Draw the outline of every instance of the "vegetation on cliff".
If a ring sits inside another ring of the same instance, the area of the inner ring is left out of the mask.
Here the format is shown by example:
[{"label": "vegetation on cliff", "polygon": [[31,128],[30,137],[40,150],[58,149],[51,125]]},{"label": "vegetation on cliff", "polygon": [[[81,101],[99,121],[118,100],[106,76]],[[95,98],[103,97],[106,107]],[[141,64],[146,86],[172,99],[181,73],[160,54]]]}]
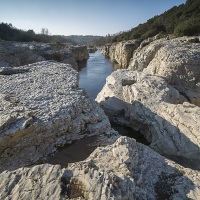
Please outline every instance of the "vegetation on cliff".
[{"label": "vegetation on cliff", "polygon": [[158,16],[155,16],[147,21],[146,23],[142,24],[140,24],[136,27],[130,30],[131,31],[124,32],[118,35],[113,38],[113,42],[118,42],[124,40],[136,39],[138,38],[145,39],[149,37],[152,37],[160,33],[165,34],[172,34],[176,36],[184,36],[184,35],[188,36],[200,34],[200,1],[198,0],[187,0],[185,4],[181,4],[180,6],[175,6],[169,10]]}]

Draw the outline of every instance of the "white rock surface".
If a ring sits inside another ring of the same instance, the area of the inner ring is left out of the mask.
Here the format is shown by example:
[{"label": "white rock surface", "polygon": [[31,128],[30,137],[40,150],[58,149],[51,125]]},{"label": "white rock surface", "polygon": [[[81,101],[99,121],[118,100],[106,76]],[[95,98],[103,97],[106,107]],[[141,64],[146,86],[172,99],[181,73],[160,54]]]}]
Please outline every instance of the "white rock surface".
[{"label": "white rock surface", "polygon": [[147,139],[150,143],[151,148],[162,154],[174,155],[189,159],[194,159],[197,164],[200,160],[200,108],[194,105],[183,101],[187,101],[179,92],[168,84],[167,81],[160,77],[134,71],[124,70],[117,70],[107,77],[106,83],[103,89],[98,95],[96,99],[109,117],[111,121],[125,125],[130,127],[146,136]]},{"label": "white rock surface", "polygon": [[164,158],[147,147],[138,143],[133,139],[125,137],[121,137],[112,145],[98,148],[91,154],[89,158],[84,161],[72,164],[67,167],[62,169],[59,165],[54,166],[46,164],[27,168],[22,168],[15,171],[5,171],[0,174],[0,198],[5,200],[44,199],[86,199],[90,200],[99,199],[122,200],[137,199],[144,200],[148,199],[152,200],[161,199],[179,199],[183,200],[188,199],[198,199],[200,194],[200,173],[196,171],[184,168]]},{"label": "white rock surface", "polygon": [[183,37],[169,40],[165,39],[156,40],[145,45],[141,45],[141,47],[136,50],[130,63],[129,69],[142,71],[149,74],[153,74],[165,77],[171,85],[172,85],[178,90],[192,103],[196,105],[200,106],[200,37]]},{"label": "white rock surface", "polygon": [[105,45],[101,50],[101,51],[104,55],[109,57],[111,60],[113,62],[120,65],[121,67],[126,68],[128,67],[130,60],[133,56],[133,52],[136,50],[140,43],[138,40],[132,40],[128,41],[123,41],[118,43],[114,43],[111,45]]},{"label": "white rock surface", "polygon": [[106,133],[111,134],[111,129],[109,121],[107,117],[99,106],[87,96],[83,90],[78,88],[78,72],[72,69],[69,65],[58,63],[45,61],[21,67],[13,68],[1,68],[0,75],[0,162],[0,171],[14,169],[32,164],[40,158],[56,151],[57,146],[61,146],[67,142],[84,137],[84,136],[99,135]]},{"label": "white rock surface", "polygon": [[28,43],[22,42],[18,42],[6,41],[0,40],[0,67],[16,67],[33,63],[40,61],[51,60],[55,60],[59,62],[70,64],[71,64],[73,68],[77,70],[79,62],[81,62],[89,58],[89,55],[86,46],[73,46],[70,44],[54,43],[48,44],[44,43],[26,42]]}]

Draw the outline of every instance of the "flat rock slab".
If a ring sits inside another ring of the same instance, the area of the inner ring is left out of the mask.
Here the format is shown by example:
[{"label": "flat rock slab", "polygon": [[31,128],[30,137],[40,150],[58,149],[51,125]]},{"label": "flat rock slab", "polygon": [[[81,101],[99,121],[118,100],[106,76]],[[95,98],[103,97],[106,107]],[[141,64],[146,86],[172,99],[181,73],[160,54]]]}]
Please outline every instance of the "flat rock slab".
[{"label": "flat rock slab", "polygon": [[107,117],[99,106],[87,96],[83,90],[78,88],[78,72],[72,69],[70,65],[46,61],[15,68],[5,68],[1,70],[0,81],[0,167],[0,171],[7,169],[14,169],[32,164],[40,158],[56,151],[56,147],[80,138],[87,136],[98,135],[106,133],[111,133],[111,129],[109,121]]}]

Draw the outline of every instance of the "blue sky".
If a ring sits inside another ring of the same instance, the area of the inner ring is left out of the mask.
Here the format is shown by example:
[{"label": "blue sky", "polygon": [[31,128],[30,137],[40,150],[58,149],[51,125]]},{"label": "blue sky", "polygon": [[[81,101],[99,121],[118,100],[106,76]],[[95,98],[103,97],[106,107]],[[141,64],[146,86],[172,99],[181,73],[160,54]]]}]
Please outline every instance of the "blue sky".
[{"label": "blue sky", "polygon": [[0,22],[12,23],[17,28],[25,30],[32,29],[37,33],[41,32],[41,28],[47,28],[51,34],[68,35],[100,35],[113,34],[122,31],[128,30],[156,15],[160,14],[172,7],[186,2],[186,0],[0,0]]}]

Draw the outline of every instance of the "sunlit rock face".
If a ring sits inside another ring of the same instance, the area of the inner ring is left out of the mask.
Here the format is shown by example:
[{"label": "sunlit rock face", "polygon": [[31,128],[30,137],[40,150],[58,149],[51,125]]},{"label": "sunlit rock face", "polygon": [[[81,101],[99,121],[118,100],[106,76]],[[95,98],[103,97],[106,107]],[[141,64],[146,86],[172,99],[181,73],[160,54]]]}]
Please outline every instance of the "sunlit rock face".
[{"label": "sunlit rock face", "polygon": [[71,64],[74,69],[78,69],[78,66],[79,62],[83,61],[89,58],[89,55],[86,46],[74,46],[70,44],[55,43],[49,44],[44,43],[28,42],[29,43],[22,42],[18,42],[6,41],[0,40],[0,67],[16,67],[33,63],[41,61],[49,60],[53,60],[64,63]]},{"label": "sunlit rock face", "polygon": [[54,152],[58,146],[62,146],[64,144],[83,137],[88,136],[106,134],[112,134],[110,124],[108,119],[101,108],[85,94],[83,90],[78,88],[78,72],[72,69],[70,65],[46,61],[15,68],[1,68],[0,73],[0,161],[0,171],[15,169],[19,167],[30,165],[36,162],[39,158],[44,157]]},{"label": "sunlit rock face", "polygon": [[0,174],[0,195],[1,199],[49,199],[87,199],[91,200],[98,199],[109,199],[113,200],[130,199],[143,199],[141,200],[152,199],[198,199],[200,193],[199,184],[200,186],[199,172],[186,168],[181,167],[173,162],[166,159],[147,147],[138,143],[133,139],[126,137],[119,137],[116,142],[112,145],[97,148],[86,160],[77,163],[69,164],[67,168],[62,168],[58,165],[54,165],[45,164],[36,166],[29,168],[21,168],[15,171],[5,171]]},{"label": "sunlit rock face", "polygon": [[112,62],[113,62],[120,65],[121,67],[126,68],[128,67],[130,60],[133,56],[133,52],[136,50],[140,43],[139,40],[131,40],[129,41],[125,41],[117,43],[113,43],[112,45],[105,45],[101,50],[102,53],[106,56],[110,58]]},{"label": "sunlit rock face", "polygon": [[130,127],[146,136],[147,139],[150,143],[151,148],[162,154],[173,155],[193,160],[200,162],[200,140],[199,142],[200,134],[199,130],[200,124],[200,109],[199,107],[189,103],[185,97],[181,95],[178,91],[168,84],[166,80],[157,76],[130,70],[117,70],[107,77],[106,83],[102,90],[98,95],[96,99],[109,117],[111,121],[125,125]]},{"label": "sunlit rock face", "polygon": [[180,37],[182,38],[168,39],[162,39],[156,40],[152,42],[141,44],[139,48],[135,52],[129,66],[129,69],[134,70],[142,71],[146,73],[161,76],[167,79],[168,83],[174,86],[178,90],[192,103],[196,105],[200,106],[200,37]]}]

